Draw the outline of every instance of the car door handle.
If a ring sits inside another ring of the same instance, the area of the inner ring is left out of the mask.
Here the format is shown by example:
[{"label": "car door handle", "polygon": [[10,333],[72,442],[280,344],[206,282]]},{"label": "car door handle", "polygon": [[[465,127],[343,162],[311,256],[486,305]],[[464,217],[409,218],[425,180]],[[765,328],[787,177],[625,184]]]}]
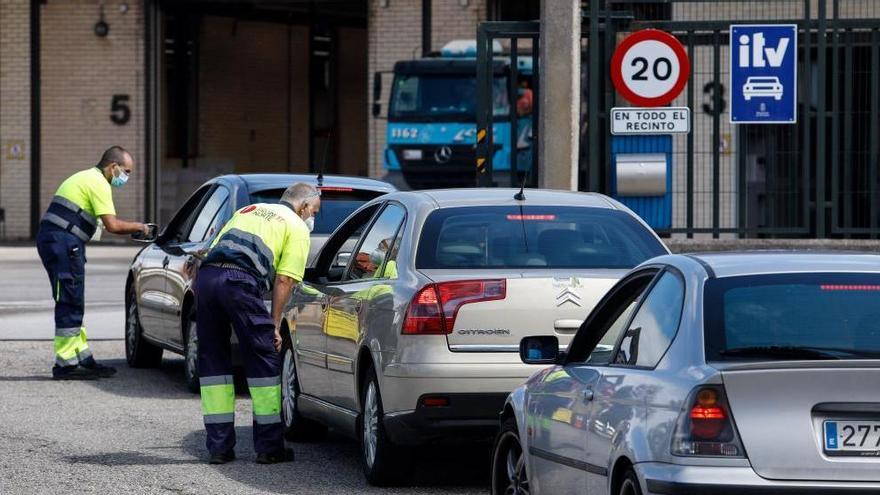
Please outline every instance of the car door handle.
[{"label": "car door handle", "polygon": [[583,392],[583,399],[585,402],[589,402],[593,400],[594,396],[594,392],[593,392],[592,388],[585,388]]},{"label": "car door handle", "polygon": [[558,331],[565,332],[575,332],[579,329],[583,322],[582,320],[572,319],[559,319],[554,321],[554,329]]}]

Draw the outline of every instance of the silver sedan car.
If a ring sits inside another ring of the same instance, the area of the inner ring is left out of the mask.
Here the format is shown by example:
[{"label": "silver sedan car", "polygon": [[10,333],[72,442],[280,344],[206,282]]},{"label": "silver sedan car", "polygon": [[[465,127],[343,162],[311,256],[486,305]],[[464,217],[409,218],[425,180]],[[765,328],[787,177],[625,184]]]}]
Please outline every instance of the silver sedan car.
[{"label": "silver sedan car", "polygon": [[801,494],[880,494],[880,256],[865,254],[826,254],[783,252],[668,256],[651,260],[631,272],[608,293],[585,322],[566,351],[560,351],[553,337],[541,336],[523,339],[520,355],[526,363],[556,365],[540,370],[508,397],[493,455],[492,494],[509,494]]},{"label": "silver sedan car", "polygon": [[610,287],[634,266],[668,251],[649,227],[619,203],[601,195],[528,189],[521,200],[513,189],[456,190],[391,193],[362,206],[330,236],[302,284],[298,286],[285,313],[283,384],[283,419],[291,437],[312,436],[328,425],[361,440],[365,472],[369,482],[380,484],[398,481],[408,473],[408,447],[449,440],[491,441],[497,429],[497,418],[506,396],[534,370],[518,360],[519,340],[535,332],[555,336],[566,344],[588,313]]}]

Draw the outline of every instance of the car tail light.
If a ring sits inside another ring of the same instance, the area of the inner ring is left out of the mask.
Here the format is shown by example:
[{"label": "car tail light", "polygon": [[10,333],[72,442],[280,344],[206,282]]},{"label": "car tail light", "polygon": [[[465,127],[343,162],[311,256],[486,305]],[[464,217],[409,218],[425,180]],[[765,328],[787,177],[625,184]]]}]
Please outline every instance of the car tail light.
[{"label": "car tail light", "polygon": [[403,326],[402,333],[412,335],[444,335],[452,332],[459,307],[468,304],[496,300],[503,300],[506,296],[506,280],[500,280],[478,280],[443,282],[434,284],[429,284],[416,293],[411,302]]},{"label": "car tail light", "polygon": [[676,425],[672,443],[672,454],[680,456],[733,457],[745,457],[745,453],[733,420],[723,386],[702,386],[695,389],[690,395]]}]

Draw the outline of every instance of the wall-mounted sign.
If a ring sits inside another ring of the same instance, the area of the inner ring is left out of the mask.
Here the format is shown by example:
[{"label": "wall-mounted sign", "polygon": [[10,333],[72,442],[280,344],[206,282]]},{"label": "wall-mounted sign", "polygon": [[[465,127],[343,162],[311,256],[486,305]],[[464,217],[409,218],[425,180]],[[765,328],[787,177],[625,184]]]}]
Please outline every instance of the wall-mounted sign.
[{"label": "wall-mounted sign", "polygon": [[664,107],[652,108],[630,107],[616,107],[611,109],[611,133],[615,135],[663,134],[690,133],[690,109],[686,107]]},{"label": "wall-mounted sign", "polygon": [[4,144],[5,155],[6,159],[11,160],[23,160],[26,158],[25,153],[25,140],[7,140]]},{"label": "wall-mounted sign", "polygon": [[797,87],[797,26],[793,24],[781,25],[730,25],[730,98],[731,106],[730,123],[796,123]]}]

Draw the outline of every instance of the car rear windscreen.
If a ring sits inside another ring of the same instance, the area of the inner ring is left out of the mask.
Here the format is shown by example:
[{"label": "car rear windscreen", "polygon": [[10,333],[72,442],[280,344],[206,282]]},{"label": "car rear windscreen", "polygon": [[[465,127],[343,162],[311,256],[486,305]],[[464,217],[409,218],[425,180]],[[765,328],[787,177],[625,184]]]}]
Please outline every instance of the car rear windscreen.
[{"label": "car rear windscreen", "polygon": [[[337,188],[323,187],[321,191],[321,206],[320,211],[315,218],[314,234],[330,234],[355,210],[368,201],[383,194],[379,192],[341,187]],[[251,203],[278,203],[285,189],[272,189],[255,192],[251,194]]]},{"label": "car rear windscreen", "polygon": [[592,207],[518,206],[480,206],[439,209],[429,215],[422,232],[417,255],[416,266],[421,269],[544,268],[597,268],[618,269],[631,268],[650,258],[667,253],[662,245],[647,228],[622,211]]},{"label": "car rear windscreen", "polygon": [[827,273],[823,274],[781,274],[710,279],[707,283],[704,302],[706,353],[708,361],[818,359],[875,359],[880,357],[880,274]]}]

